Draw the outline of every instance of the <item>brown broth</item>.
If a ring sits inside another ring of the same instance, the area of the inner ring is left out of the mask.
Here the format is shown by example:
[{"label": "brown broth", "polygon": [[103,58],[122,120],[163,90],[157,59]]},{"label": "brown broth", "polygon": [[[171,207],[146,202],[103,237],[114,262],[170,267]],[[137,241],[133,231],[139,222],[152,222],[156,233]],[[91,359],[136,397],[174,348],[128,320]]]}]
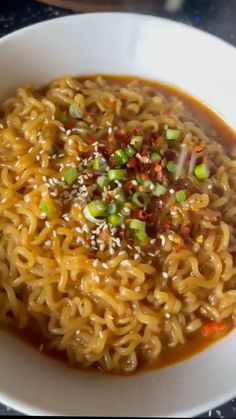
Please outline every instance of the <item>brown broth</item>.
[{"label": "brown broth", "polygon": [[[140,78],[128,76],[119,76],[103,75],[101,76],[111,83],[115,81],[125,85],[133,80],[138,80],[140,85],[150,86],[168,97],[174,96],[182,100],[187,109],[191,112],[194,118],[199,121],[205,132],[215,140],[219,141],[225,146],[225,150],[232,154],[236,147],[236,132],[226,124],[224,120],[214,111],[194,97],[183,91],[173,86]],[[234,328],[232,323],[229,319],[226,324],[225,332],[221,332],[209,338],[204,338],[200,331],[195,332],[188,337],[188,341],[184,345],[179,345],[175,348],[165,348],[162,350],[158,361],[152,364],[146,365],[142,365],[142,360],[139,360],[139,366],[135,372],[141,372],[146,370],[162,368],[179,362],[189,358],[202,351],[228,334]],[[43,354],[48,355],[54,359],[66,362],[67,360],[66,351],[60,352],[56,350],[47,350],[47,342],[43,342],[39,331],[35,330],[35,325],[31,324],[27,329],[20,331],[15,329],[13,332],[16,336],[33,346],[38,350],[42,351]],[[91,75],[77,78],[80,80],[91,79],[97,77],[97,75]],[[41,94],[45,92],[46,86],[40,90]],[[88,369],[94,371],[96,367]]]}]

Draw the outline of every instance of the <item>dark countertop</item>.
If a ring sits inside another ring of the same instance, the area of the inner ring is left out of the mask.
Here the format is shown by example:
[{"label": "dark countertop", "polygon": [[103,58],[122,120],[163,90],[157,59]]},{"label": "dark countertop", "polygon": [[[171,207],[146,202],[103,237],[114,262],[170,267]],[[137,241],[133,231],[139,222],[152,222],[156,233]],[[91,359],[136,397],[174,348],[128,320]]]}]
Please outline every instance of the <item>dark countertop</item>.
[{"label": "dark countertop", "polygon": [[[180,9],[174,12],[167,11],[167,2],[171,3],[171,0],[154,0],[151,2],[141,2],[142,4],[137,0],[137,6],[133,11],[146,13],[170,18],[207,31],[227,41],[236,46],[236,0],[178,0],[182,5]],[[45,5],[32,0],[1,0],[0,7],[0,37],[5,35],[15,30],[37,22],[74,13],[71,11]],[[198,417],[205,418],[209,417],[216,418],[236,418],[236,398],[226,404],[204,414]],[[0,416],[11,416],[18,415],[12,409],[0,404]],[[109,4],[109,0],[105,3]]]}]

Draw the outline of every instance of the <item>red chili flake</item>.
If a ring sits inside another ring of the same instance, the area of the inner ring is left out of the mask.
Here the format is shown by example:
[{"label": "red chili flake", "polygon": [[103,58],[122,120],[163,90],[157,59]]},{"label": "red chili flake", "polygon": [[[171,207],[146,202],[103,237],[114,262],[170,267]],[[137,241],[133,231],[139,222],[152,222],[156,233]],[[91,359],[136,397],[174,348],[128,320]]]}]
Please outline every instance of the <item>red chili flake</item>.
[{"label": "red chili flake", "polygon": [[77,121],[74,119],[68,119],[64,124],[64,126],[67,130],[72,129],[76,126]]},{"label": "red chili flake", "polygon": [[147,173],[141,173],[140,175],[141,177],[144,181],[149,179],[149,177]]},{"label": "red chili flake", "polygon": [[170,230],[171,230],[172,226],[172,221],[168,219],[165,219],[161,221],[160,224],[158,231],[162,233],[167,231]]},{"label": "red chili flake", "polygon": [[178,155],[176,151],[174,150],[170,150],[170,149],[166,151],[164,155],[164,158],[165,156],[166,160],[171,161],[175,161],[177,159]]},{"label": "red chili flake", "polygon": [[190,230],[189,226],[188,226],[184,224],[182,224],[180,228],[181,236],[182,234],[183,238],[188,238],[190,235],[191,230]]},{"label": "red chili flake", "polygon": [[150,133],[149,139],[148,143],[150,144],[151,143],[152,145],[156,144],[156,143],[158,140],[158,134],[157,134],[153,132],[154,133]]},{"label": "red chili flake", "polygon": [[134,168],[136,168],[138,164],[138,162],[136,158],[135,157],[131,157],[128,161],[128,163],[129,167]]},{"label": "red chili flake", "polygon": [[141,156],[145,157],[149,157],[149,153],[147,149],[144,148],[140,154],[141,154]]},{"label": "red chili flake", "polygon": [[205,147],[201,144],[196,144],[198,145],[193,146],[192,150],[194,153],[202,151],[204,148]]},{"label": "red chili flake", "polygon": [[95,140],[93,135],[87,135],[86,140],[87,144],[91,145]]},{"label": "red chili flake", "polygon": [[163,160],[162,158],[161,165],[163,168],[166,167],[167,160],[164,158]]},{"label": "red chili flake", "polygon": [[132,136],[133,136],[132,132],[127,132],[123,139],[123,140],[127,145],[129,143]]},{"label": "red chili flake", "polygon": [[133,181],[128,181],[124,183],[123,186],[123,187],[125,191],[129,191],[134,188],[134,186],[132,182]]},{"label": "red chili flake", "polygon": [[110,100],[110,108],[115,109],[116,105],[116,100],[114,99],[112,100]]},{"label": "red chili flake", "polygon": [[142,127],[138,127],[134,129],[133,134],[136,135],[140,135],[144,132],[143,131]]},{"label": "red chili flake", "polygon": [[115,167],[117,163],[116,159],[114,158],[116,157],[112,157],[111,159],[110,157],[109,164],[110,167]]},{"label": "red chili flake", "polygon": [[132,210],[131,213],[130,217],[132,218],[136,218],[140,220],[146,220],[147,218],[147,214],[142,210],[138,208],[136,208]]},{"label": "red chili flake", "polygon": [[175,253],[179,253],[182,249],[183,251],[183,248],[179,246],[175,248]]},{"label": "red chili flake", "polygon": [[156,177],[157,181],[164,184],[164,185],[168,185],[168,177],[162,172],[164,171],[159,171],[161,172],[156,173]]},{"label": "red chili flake", "polygon": [[123,128],[118,128],[115,132],[116,137],[121,138],[125,137],[127,133],[127,131]]},{"label": "red chili flake", "polygon": [[219,226],[221,222],[222,218],[221,216],[218,216],[214,218],[211,220],[212,225],[217,226]]},{"label": "red chili flake", "polygon": [[161,172],[163,168],[162,167],[158,162],[154,162],[154,171],[157,173]]}]

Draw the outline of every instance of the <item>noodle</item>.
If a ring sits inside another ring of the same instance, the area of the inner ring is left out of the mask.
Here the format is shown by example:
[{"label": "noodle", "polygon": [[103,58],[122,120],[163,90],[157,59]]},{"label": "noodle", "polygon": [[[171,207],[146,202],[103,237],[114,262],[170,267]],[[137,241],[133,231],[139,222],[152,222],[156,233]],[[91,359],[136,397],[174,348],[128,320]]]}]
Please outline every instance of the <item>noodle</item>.
[{"label": "noodle", "polygon": [[[47,88],[35,90],[30,84],[19,88],[15,96],[2,103],[0,109],[0,324],[37,334],[46,351],[66,352],[69,363],[85,368],[92,366],[118,373],[130,373],[143,366],[160,365],[163,354],[169,347],[173,354],[176,347],[197,339],[206,339],[206,331],[214,339],[226,333],[236,324],[236,270],[234,255],[236,248],[235,222],[236,206],[236,163],[217,141],[191,113],[182,101],[140,81],[127,81],[98,77],[80,80],[67,76],[53,80]],[[104,206],[104,202],[115,205],[115,212],[97,215],[85,211],[90,202],[99,202]],[[98,177],[106,177],[117,166],[126,173],[129,179],[115,178],[99,190]],[[114,159],[117,149],[126,150],[129,145],[134,153],[124,162],[115,164]],[[122,187],[126,192],[126,200],[118,207]],[[147,203],[134,200],[136,191]],[[151,161],[151,153],[157,153],[161,159]],[[135,150],[134,137],[143,143]],[[143,227],[131,229],[131,220]],[[110,167],[101,169],[104,160]],[[167,135],[178,136],[169,141]],[[197,169],[210,171],[198,174]],[[151,179],[148,187],[144,183]]]}]

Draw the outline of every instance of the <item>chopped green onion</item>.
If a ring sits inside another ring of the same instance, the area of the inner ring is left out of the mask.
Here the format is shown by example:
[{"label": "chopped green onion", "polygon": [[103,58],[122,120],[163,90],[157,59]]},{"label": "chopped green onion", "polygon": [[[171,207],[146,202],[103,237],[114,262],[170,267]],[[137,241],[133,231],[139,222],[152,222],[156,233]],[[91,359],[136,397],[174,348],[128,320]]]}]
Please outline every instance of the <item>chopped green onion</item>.
[{"label": "chopped green onion", "polygon": [[140,150],[142,145],[143,140],[143,136],[135,136],[131,138],[130,144],[133,145],[136,150]]},{"label": "chopped green onion", "polygon": [[70,169],[65,172],[64,171],[63,177],[65,181],[68,185],[72,185],[74,181],[75,181],[78,176],[78,173],[76,168],[70,168]]},{"label": "chopped green onion", "polygon": [[210,175],[210,171],[208,165],[204,163],[197,165],[194,170],[194,172],[196,176],[199,180],[203,180],[207,179]]},{"label": "chopped green onion", "polygon": [[114,154],[115,158],[118,165],[122,165],[127,163],[129,158],[125,150],[121,149],[119,149],[114,152]]},{"label": "chopped green onion", "polygon": [[126,175],[126,170],[122,169],[112,169],[108,171],[108,177],[110,181],[117,180],[124,180]]},{"label": "chopped green onion", "polygon": [[145,207],[150,201],[150,199],[148,195],[144,192],[136,192],[132,197],[132,202],[134,205],[135,206],[141,208]]},{"label": "chopped green onion", "polygon": [[186,194],[185,190],[180,190],[175,193],[176,199],[177,201],[181,203],[182,202],[186,201]]},{"label": "chopped green onion", "polygon": [[166,194],[167,190],[167,188],[160,184],[156,184],[154,190],[153,188],[152,194],[157,197],[161,197],[159,196]]},{"label": "chopped green onion", "polygon": [[74,102],[74,103],[71,104],[69,108],[69,113],[72,118],[77,119],[81,119],[83,116],[83,111],[79,104]]},{"label": "chopped green onion", "polygon": [[135,155],[136,154],[136,150],[134,150],[134,148],[130,146],[128,146],[125,150],[128,157],[131,157]]},{"label": "chopped green onion", "polygon": [[83,214],[86,219],[91,222],[97,224],[103,222],[103,219],[99,219],[98,217],[98,219],[92,216],[88,208],[88,205],[86,205],[83,211]]},{"label": "chopped green onion", "polygon": [[43,201],[40,204],[40,209],[43,214],[48,215],[50,214],[51,210],[51,209],[47,202]]},{"label": "chopped green onion", "polygon": [[124,206],[121,210],[121,213],[125,216],[129,216],[131,212],[131,208],[127,207]]},{"label": "chopped green onion", "polygon": [[143,179],[141,175],[139,174],[136,175],[136,180],[139,185],[142,185],[143,183]]},{"label": "chopped green onion", "polygon": [[111,214],[108,218],[108,223],[112,225],[113,227],[117,227],[121,225],[122,224],[124,220],[122,216],[118,214]]},{"label": "chopped green onion", "polygon": [[109,180],[107,176],[103,175],[99,176],[97,179],[97,184],[102,188],[106,188],[104,187],[108,186],[109,182]]},{"label": "chopped green onion", "polygon": [[154,183],[150,180],[146,180],[143,182],[143,186],[146,190],[150,191],[154,189]]},{"label": "chopped green onion", "polygon": [[107,167],[105,159],[101,157],[98,157],[92,160],[92,166],[94,170],[105,170]]},{"label": "chopped green onion", "polygon": [[56,115],[55,118],[57,120],[63,123],[63,124],[67,122],[68,121],[68,117],[66,115],[60,114],[62,115]]},{"label": "chopped green onion", "polygon": [[142,221],[138,219],[132,219],[130,223],[130,228],[135,230],[144,231],[146,230],[146,222],[144,221]]},{"label": "chopped green onion", "polygon": [[114,197],[116,201],[119,205],[124,205],[124,204],[126,201],[126,197],[123,189],[119,188],[115,190],[115,194]]},{"label": "chopped green onion", "polygon": [[146,241],[148,238],[148,236],[146,232],[147,231],[143,231],[140,230],[136,231],[135,236],[141,241]]},{"label": "chopped green onion", "polygon": [[107,207],[107,210],[109,214],[113,214],[117,212],[118,210],[117,204],[113,201],[109,203]]},{"label": "chopped green onion", "polygon": [[152,153],[150,157],[152,163],[153,162],[157,162],[155,161],[160,162],[162,158],[161,157],[158,153]]},{"label": "chopped green onion", "polygon": [[166,166],[167,170],[171,173],[175,173],[177,167],[176,163],[175,163],[172,161],[168,161]]},{"label": "chopped green onion", "polygon": [[167,129],[165,133],[166,135],[167,140],[178,140],[180,136],[180,130],[176,129]]},{"label": "chopped green onion", "polygon": [[107,207],[102,201],[96,200],[95,201],[91,201],[88,205],[87,203],[87,208],[89,212],[94,218],[99,217],[103,217],[107,215]]}]

